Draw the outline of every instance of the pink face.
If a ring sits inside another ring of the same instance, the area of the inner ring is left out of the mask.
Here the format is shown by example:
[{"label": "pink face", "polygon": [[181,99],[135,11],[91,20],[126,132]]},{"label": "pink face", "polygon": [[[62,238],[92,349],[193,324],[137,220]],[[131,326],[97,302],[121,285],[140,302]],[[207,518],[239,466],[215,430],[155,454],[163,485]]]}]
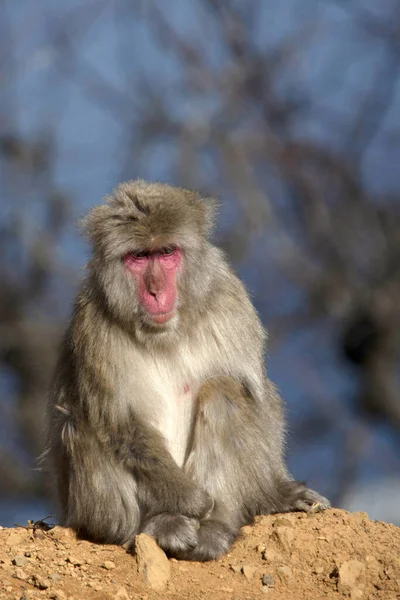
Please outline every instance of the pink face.
[{"label": "pink face", "polygon": [[178,248],[173,247],[138,253],[130,253],[124,257],[124,264],[134,276],[137,284],[139,301],[146,313],[154,323],[163,324],[170,320],[175,314],[178,296],[177,289],[177,275],[182,265],[182,251]]}]

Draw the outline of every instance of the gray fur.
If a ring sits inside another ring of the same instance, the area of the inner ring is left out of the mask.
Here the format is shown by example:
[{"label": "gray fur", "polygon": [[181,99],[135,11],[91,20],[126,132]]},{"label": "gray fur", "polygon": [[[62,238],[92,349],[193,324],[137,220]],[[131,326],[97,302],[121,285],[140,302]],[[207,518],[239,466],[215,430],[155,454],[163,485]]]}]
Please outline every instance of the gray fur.
[{"label": "gray fur", "polygon": [[[256,514],[294,510],[308,510],[316,501],[325,509],[330,502],[291,478],[284,463],[284,420],[281,399],[264,372],[265,333],[243,285],[229,267],[222,253],[208,241],[214,217],[214,203],[189,190],[138,181],[121,184],[107,203],[95,208],[84,221],[94,252],[63,343],[50,396],[49,442],[46,456],[54,474],[62,521],[93,541],[133,544],[135,534],[148,531],[170,555],[192,560],[209,560],[225,552],[238,534],[240,526],[251,521]],[[126,252],[171,244],[179,245],[183,252],[183,268],[178,280],[178,311],[166,325],[155,327],[139,304],[135,281],[121,261]]]}]

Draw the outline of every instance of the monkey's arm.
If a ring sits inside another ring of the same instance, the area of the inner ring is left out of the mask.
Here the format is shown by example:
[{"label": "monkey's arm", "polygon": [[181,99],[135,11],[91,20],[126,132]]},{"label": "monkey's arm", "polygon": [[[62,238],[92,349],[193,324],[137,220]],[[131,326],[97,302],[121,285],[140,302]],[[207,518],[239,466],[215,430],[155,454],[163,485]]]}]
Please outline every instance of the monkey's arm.
[{"label": "monkey's arm", "polygon": [[163,437],[157,430],[149,425],[139,421],[136,417],[129,420],[129,430],[122,432],[114,439],[109,438],[109,444],[115,456],[131,471],[137,483],[137,493],[139,501],[144,508],[147,518],[162,512],[176,513],[195,518],[202,518],[213,508],[213,501],[207,493],[187,475],[183,471],[177,464],[166,447]]}]

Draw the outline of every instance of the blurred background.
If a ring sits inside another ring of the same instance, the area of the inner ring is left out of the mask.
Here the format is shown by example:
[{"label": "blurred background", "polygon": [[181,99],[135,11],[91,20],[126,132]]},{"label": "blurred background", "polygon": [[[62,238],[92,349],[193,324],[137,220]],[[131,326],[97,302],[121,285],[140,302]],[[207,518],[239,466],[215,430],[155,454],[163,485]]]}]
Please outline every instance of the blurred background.
[{"label": "blurred background", "polygon": [[344,508],[368,511],[371,517],[400,524],[400,10],[398,0],[245,0],[144,0],[71,0],[67,3],[50,0],[0,1],[0,524],[4,526],[42,518],[54,510],[45,494],[44,475],[37,471],[36,458],[43,449],[46,393],[58,346],[89,252],[75,222],[120,181],[139,177],[197,188],[222,199],[216,238],[247,285],[269,333],[268,372],[286,398],[289,434],[288,457],[291,472]]}]

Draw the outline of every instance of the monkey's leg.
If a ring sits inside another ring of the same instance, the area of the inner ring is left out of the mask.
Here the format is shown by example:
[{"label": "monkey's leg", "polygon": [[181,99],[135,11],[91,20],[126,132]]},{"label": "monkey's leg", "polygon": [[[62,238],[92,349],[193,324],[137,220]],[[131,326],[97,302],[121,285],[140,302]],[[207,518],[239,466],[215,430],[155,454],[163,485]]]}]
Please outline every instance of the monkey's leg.
[{"label": "monkey's leg", "polygon": [[[272,414],[266,414],[244,385],[230,377],[217,377],[206,382],[200,391],[191,450],[184,469],[215,499],[215,507],[209,518],[201,520],[197,546],[178,557],[191,560],[212,560],[227,551],[237,535],[241,526],[252,521],[255,515],[294,510],[310,510],[317,502],[320,510],[329,506],[327,500],[301,483],[291,480],[283,461],[280,423],[272,417],[273,427],[268,423]],[[268,393],[275,393],[272,388]]]},{"label": "monkey's leg", "polygon": [[214,559],[226,552],[237,536],[241,527],[247,520],[245,514],[245,499],[247,484],[244,474],[246,467],[243,462],[249,454],[245,447],[248,424],[251,410],[240,383],[229,377],[217,377],[206,382],[202,387],[199,394],[190,453],[184,467],[186,472],[205,489],[215,501],[214,509],[208,517],[200,521],[197,546],[185,552],[178,554],[179,558],[202,561]]},{"label": "monkey's leg", "polygon": [[137,499],[137,485],[131,473],[113,457],[95,437],[86,431],[79,431],[71,420],[67,420],[62,427],[61,434],[58,440],[59,447],[53,447],[53,453],[56,463],[58,486],[62,512],[62,524],[76,530],[78,534],[96,542],[120,544],[132,542],[138,530],[140,521],[140,511]]},{"label": "monkey's leg", "polygon": [[161,546],[170,553],[192,547],[197,543],[198,519],[209,513],[214,504],[210,496],[180,469],[166,450],[162,439],[158,432],[131,422],[130,435],[126,440],[121,434],[116,436],[113,442],[106,436],[101,442],[89,431],[77,428],[69,419],[62,427],[60,449],[52,448],[56,457],[63,456],[64,466],[58,470],[63,473],[64,480],[59,483],[64,511],[63,523],[74,528],[83,535],[96,541],[116,543],[132,543],[135,535],[142,531],[153,535]]}]

